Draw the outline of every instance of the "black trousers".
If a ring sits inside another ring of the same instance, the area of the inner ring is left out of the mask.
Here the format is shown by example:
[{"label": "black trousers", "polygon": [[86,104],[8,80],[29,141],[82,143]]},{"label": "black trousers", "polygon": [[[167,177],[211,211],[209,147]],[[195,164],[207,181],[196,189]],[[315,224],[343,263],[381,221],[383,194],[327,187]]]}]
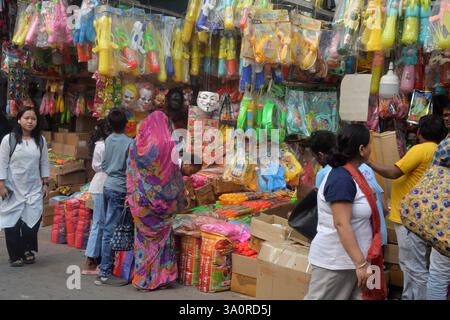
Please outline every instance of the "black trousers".
[{"label": "black trousers", "polygon": [[14,227],[4,229],[7,249],[9,256],[10,260],[13,261],[23,258],[26,251],[38,251],[38,231],[40,226],[41,218],[36,224],[33,228],[29,228],[20,218]]}]

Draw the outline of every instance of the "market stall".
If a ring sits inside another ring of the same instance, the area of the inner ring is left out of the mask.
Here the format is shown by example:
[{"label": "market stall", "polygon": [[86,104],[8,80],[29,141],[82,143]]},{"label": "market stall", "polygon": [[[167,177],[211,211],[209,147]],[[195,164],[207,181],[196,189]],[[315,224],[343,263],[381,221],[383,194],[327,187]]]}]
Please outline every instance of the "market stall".
[{"label": "market stall", "polygon": [[[336,132],[343,122],[363,122],[372,130],[375,148],[372,156],[379,162],[390,164],[404,154],[415,138],[414,127],[422,116],[433,113],[439,114],[448,99],[449,69],[448,0],[437,2],[410,0],[401,2],[397,0],[339,1],[336,8],[328,8],[324,2],[243,0],[191,0],[164,8],[144,3],[85,1],[29,1],[0,0],[0,17],[2,53],[1,66],[5,96],[2,107],[12,117],[22,106],[35,105],[46,120],[45,138],[51,145],[51,174],[53,190],[46,202],[43,225],[52,225],[52,242],[85,248],[93,208],[86,184],[93,177],[88,142],[97,120],[105,118],[114,106],[125,110],[128,120],[126,134],[134,138],[142,120],[153,110],[162,110],[168,115],[175,129],[185,129],[184,152],[197,154],[202,160],[203,170],[185,179],[187,199],[185,210],[177,215],[172,228],[178,238],[180,282],[206,292],[231,290],[265,299],[302,298],[307,290],[309,275],[307,257],[309,240],[291,228],[287,219],[297,200],[313,188],[318,165],[304,143],[314,130],[327,130]],[[116,257],[115,275],[130,279],[133,273],[133,254],[121,251]],[[396,285],[400,285],[398,259],[388,259]],[[397,249],[391,235],[388,256]],[[389,181],[379,180],[388,195]]]}]

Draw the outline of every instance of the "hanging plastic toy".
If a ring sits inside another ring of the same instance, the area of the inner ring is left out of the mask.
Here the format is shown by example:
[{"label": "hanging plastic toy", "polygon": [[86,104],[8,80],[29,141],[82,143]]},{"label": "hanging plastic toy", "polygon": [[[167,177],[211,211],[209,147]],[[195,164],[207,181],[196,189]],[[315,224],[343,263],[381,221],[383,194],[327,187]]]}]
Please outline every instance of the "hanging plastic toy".
[{"label": "hanging plastic toy", "polygon": [[190,42],[192,35],[195,23],[199,14],[200,9],[202,2],[202,0],[190,0],[188,4],[187,11],[185,18],[183,29],[182,37],[182,41],[186,44]]},{"label": "hanging plastic toy", "polygon": [[203,0],[203,3],[196,23],[196,27],[198,31],[209,31],[208,21],[211,11],[215,8],[217,4],[217,0]]},{"label": "hanging plastic toy", "polygon": [[411,93],[414,89],[416,72],[415,74],[415,66],[417,63],[417,49],[414,45],[409,47],[402,48],[402,55],[401,62],[403,63],[404,67],[401,79],[400,90],[404,93]]},{"label": "hanging plastic toy", "polygon": [[230,37],[227,41],[227,75],[228,77],[232,77],[236,75],[237,73],[237,65],[236,50],[236,46],[234,37]]},{"label": "hanging plastic toy", "polygon": [[25,42],[26,37],[29,30],[32,16],[36,9],[35,3],[31,3],[27,5],[21,3],[19,6],[19,12],[17,18],[15,30],[12,40],[13,43],[19,46],[23,46]]},{"label": "hanging plastic toy", "polygon": [[[430,22],[430,29],[433,35],[433,41],[438,49],[444,50],[450,48],[450,0],[441,0],[439,6],[439,11],[437,15],[431,16],[429,20]],[[433,9],[434,14],[435,9]],[[433,7],[436,8],[437,6]]]},{"label": "hanging plastic toy", "polygon": [[225,30],[234,30],[234,10],[235,0],[225,0],[225,11],[224,26]]},{"label": "hanging plastic toy", "polygon": [[379,92],[380,84],[380,80],[382,75],[384,60],[384,55],[383,51],[376,51],[374,55],[373,63],[372,68],[372,75],[370,87],[370,94],[378,94]]},{"label": "hanging plastic toy", "polygon": [[431,15],[431,1],[429,0],[421,0],[420,15],[420,28],[419,43],[422,47],[426,42],[428,36],[429,38],[430,34],[429,26],[429,22]]},{"label": "hanging plastic toy", "polygon": [[161,37],[163,44],[164,57],[165,63],[166,71],[168,78],[172,78],[175,73],[172,56],[172,42],[174,30],[177,22],[177,18],[165,16],[163,18],[163,27]]},{"label": "hanging plastic toy", "polygon": [[382,5],[381,0],[369,0],[367,7],[363,14],[364,19],[363,22],[363,30],[361,39],[361,43],[364,50],[369,51],[377,51],[382,50],[381,35],[382,37]]},{"label": "hanging plastic toy", "polygon": [[218,59],[219,57],[219,63],[218,76],[221,77],[225,77],[226,73],[226,68],[227,48],[227,39],[225,35],[222,35],[220,39],[219,46],[219,54]]},{"label": "hanging plastic toy", "polygon": [[362,6],[362,0],[346,0],[345,3],[346,3],[345,8],[343,19],[343,29],[342,33],[340,37],[339,45],[337,51],[339,55],[343,56],[347,56],[353,50],[359,26]]},{"label": "hanging plastic toy", "polygon": [[98,54],[98,70],[100,74],[114,76],[115,72],[114,64],[112,60],[113,56],[113,50],[118,49],[118,45],[112,41],[112,19],[110,10],[106,7],[100,7],[98,12],[99,12],[98,18],[95,19],[94,23],[94,27],[96,31],[96,37],[95,46],[92,50],[93,52]]},{"label": "hanging plastic toy", "polygon": [[404,27],[402,37],[402,44],[409,46],[414,44],[417,42],[419,30],[419,0],[407,0],[408,4],[405,13]]},{"label": "hanging plastic toy", "polygon": [[147,23],[146,30],[144,34],[144,47],[147,54],[146,56],[149,67],[150,73],[159,73],[160,71],[160,67],[158,57],[158,44],[155,38],[154,32],[156,31],[151,23]]},{"label": "hanging plastic toy", "polygon": [[387,10],[386,15],[386,22],[382,34],[381,40],[383,49],[388,49],[392,48],[395,42],[395,38],[397,30],[396,31],[397,22],[399,11],[399,4],[400,0],[389,0],[386,10]]},{"label": "hanging plastic toy", "polygon": [[183,63],[182,59],[183,49],[183,44],[181,39],[182,37],[182,31],[180,27],[181,26],[176,26],[174,32],[173,31],[172,48],[172,56],[174,68],[174,75],[173,80],[176,82],[182,82],[183,78]]}]

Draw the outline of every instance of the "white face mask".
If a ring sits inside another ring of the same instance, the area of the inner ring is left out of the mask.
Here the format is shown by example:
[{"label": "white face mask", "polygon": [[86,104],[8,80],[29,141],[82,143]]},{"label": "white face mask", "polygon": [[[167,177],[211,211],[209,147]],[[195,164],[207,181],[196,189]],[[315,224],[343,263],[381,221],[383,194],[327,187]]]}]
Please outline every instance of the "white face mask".
[{"label": "white face mask", "polygon": [[198,95],[197,100],[197,105],[200,109],[204,111],[204,112],[211,113],[219,109],[219,94],[217,93],[205,91],[201,91]]},{"label": "white face mask", "polygon": [[136,97],[135,96],[131,91],[127,90],[125,90],[122,100],[122,104],[125,108],[129,108],[131,104],[135,101]]},{"label": "white face mask", "polygon": [[140,97],[138,101],[139,109],[140,107],[141,111],[148,111],[151,109],[152,105],[152,95],[153,95],[152,91],[144,88],[140,90]]}]

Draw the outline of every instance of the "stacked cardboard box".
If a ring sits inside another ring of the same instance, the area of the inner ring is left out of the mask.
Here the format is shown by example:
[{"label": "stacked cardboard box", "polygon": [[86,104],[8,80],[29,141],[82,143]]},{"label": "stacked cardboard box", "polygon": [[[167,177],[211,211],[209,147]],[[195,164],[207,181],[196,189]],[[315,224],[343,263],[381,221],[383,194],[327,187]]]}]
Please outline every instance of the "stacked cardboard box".
[{"label": "stacked cardboard box", "polygon": [[50,191],[48,195],[44,200],[44,204],[42,217],[41,226],[44,227],[48,226],[53,224],[54,213],[54,209],[52,205],[49,204],[49,200],[54,197],[60,195],[58,191]]},{"label": "stacked cardboard box", "polygon": [[53,134],[54,143],[53,141],[52,147],[53,151],[57,154],[68,156],[78,159],[90,159],[91,155],[88,148],[88,141],[90,137],[90,133],[75,133],[61,132],[57,132]]},{"label": "stacked cardboard box", "polygon": [[386,221],[387,228],[388,234],[388,245],[384,249],[384,259],[387,264],[390,276],[390,284],[397,287],[403,287],[403,274],[400,268],[399,263],[399,250],[395,230],[394,223],[390,222],[391,221]]}]

